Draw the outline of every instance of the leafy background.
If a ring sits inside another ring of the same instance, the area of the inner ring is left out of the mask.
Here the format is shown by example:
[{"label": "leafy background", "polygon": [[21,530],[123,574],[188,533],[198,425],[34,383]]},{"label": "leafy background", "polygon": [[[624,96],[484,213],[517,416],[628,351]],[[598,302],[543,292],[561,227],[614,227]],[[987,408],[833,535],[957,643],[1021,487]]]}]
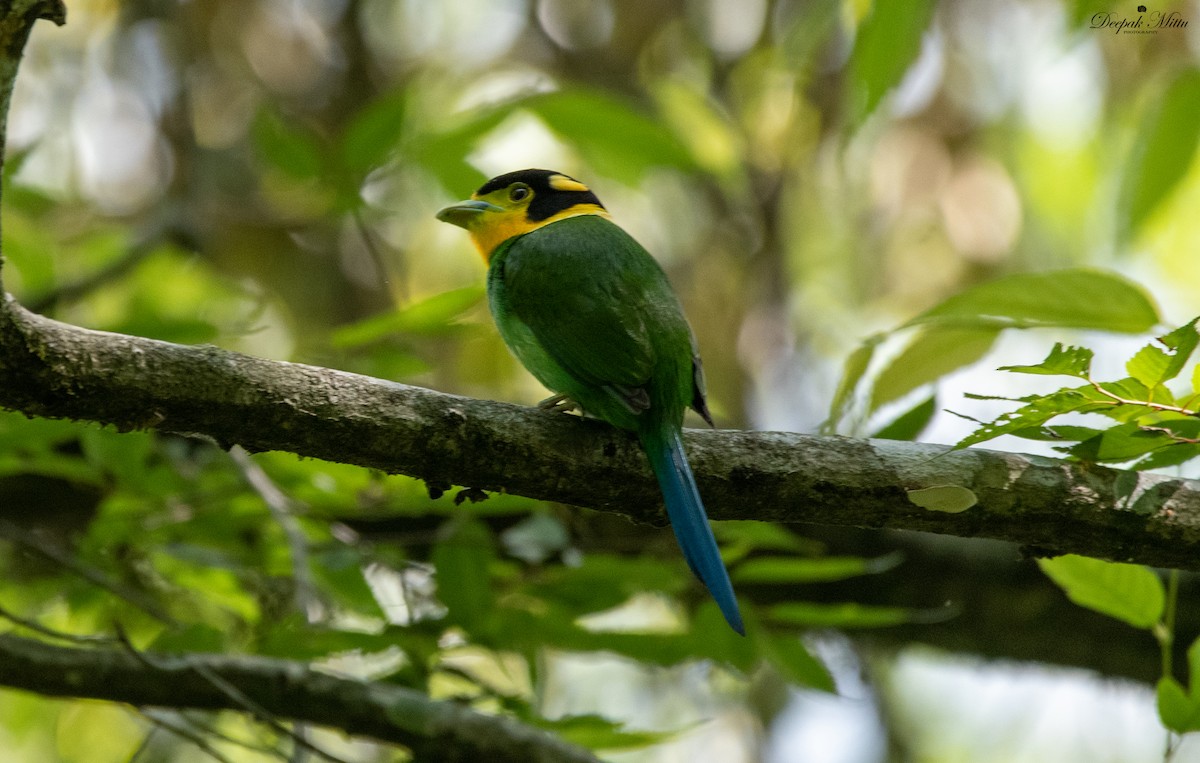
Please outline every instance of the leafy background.
[{"label": "leafy background", "polygon": [[[435,222],[433,212],[502,170],[545,165],[583,178],[667,268],[697,330],[719,425],[958,442],[974,427],[945,408],[985,421],[1013,410],[1012,402],[961,395],[1051,395],[1062,381],[993,370],[1037,363],[1055,342],[1096,349],[1095,378],[1120,380],[1128,356],[1197,313],[1200,229],[1198,5],[1172,4],[1190,26],[1135,36],[1092,27],[1095,13],[1136,16],[1133,8],[1083,0],[923,2],[769,0],[394,2],[390,0],[72,1],[67,27],[38,26],[25,59],[10,121],[3,233],[6,284],[25,305],[85,326],[341,368],[472,396],[531,402],[545,395],[502,348],[483,307],[482,266],[459,230]],[[961,650],[923,648],[976,596],[970,585],[954,600],[861,599],[862,587],[920,585],[891,540],[729,522],[718,530],[755,627],[745,641],[729,635],[679,559],[669,534],[562,507],[451,490],[438,497],[416,481],[277,454],[233,457],[202,442],[0,414],[0,607],[70,633],[109,633],[117,622],[140,647],[281,655],[420,688],[544,725],[620,760],[1162,760],[1163,734],[1151,690],[1062,669],[983,663],[976,655],[1004,654],[1003,632]],[[0,692],[0,750],[27,761],[203,760],[205,755],[129,709]],[[1153,630],[1168,614],[1101,598],[1100,610],[1133,624],[1121,639],[1158,659]],[[1157,690],[1169,727],[1189,729],[1189,684],[1164,679]],[[273,733],[232,715],[202,720],[220,732],[270,750]],[[325,734],[319,741],[350,760],[399,760],[399,753]],[[1013,440],[1014,426],[996,445],[1052,453],[1057,439]],[[966,543],[957,553],[981,563],[1016,551]],[[269,760],[272,754],[216,741],[229,760]],[[258,469],[287,497],[277,506],[252,485]],[[1077,595],[1069,561],[1050,575]],[[1141,591],[1164,584],[1135,567]],[[1173,759],[1200,759],[1186,738]]]}]

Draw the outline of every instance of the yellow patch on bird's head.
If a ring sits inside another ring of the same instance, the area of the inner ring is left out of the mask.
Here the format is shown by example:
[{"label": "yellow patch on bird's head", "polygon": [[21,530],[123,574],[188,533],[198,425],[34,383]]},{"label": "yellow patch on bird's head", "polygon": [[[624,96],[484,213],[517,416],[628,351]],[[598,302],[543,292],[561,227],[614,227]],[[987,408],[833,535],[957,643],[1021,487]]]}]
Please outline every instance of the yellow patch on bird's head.
[{"label": "yellow patch on bird's head", "polygon": [[596,215],[609,218],[607,211],[586,185],[563,174],[546,170],[529,169],[505,174],[489,180],[466,201],[441,210],[438,219],[466,228],[486,263],[501,244],[516,236],[523,235],[556,221],[582,215]]}]

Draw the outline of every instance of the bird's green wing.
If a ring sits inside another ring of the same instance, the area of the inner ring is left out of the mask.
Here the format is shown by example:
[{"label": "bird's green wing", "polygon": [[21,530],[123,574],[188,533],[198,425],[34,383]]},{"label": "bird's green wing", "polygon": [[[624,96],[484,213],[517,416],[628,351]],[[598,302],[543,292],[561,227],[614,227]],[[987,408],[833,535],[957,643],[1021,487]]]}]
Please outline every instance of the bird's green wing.
[{"label": "bird's green wing", "polygon": [[577,381],[596,389],[615,390],[634,411],[650,406],[644,388],[654,372],[659,353],[682,330],[684,347],[688,348],[687,327],[678,304],[660,267],[640,245],[613,223],[596,216],[582,216],[553,223],[517,239],[504,255],[502,278],[510,312],[530,330],[546,353]]}]

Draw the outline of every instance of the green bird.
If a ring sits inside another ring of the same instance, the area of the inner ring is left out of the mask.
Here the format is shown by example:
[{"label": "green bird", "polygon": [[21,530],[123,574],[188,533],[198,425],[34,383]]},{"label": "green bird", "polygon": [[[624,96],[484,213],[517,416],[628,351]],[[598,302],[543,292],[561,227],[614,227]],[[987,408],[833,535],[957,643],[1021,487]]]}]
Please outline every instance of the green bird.
[{"label": "green bird", "polygon": [[674,532],[690,569],[710,591],[732,629],[745,635],[740,612],[682,445],[681,432],[684,412],[690,406],[712,425],[706,402],[701,365],[692,331],[661,267],[638,242],[615,224],[595,194],[580,181],[552,170],[527,169],[494,177],[468,199],[439,211],[438,219],[465,228],[488,265],[487,288],[490,309],[503,340],[524,366],[555,395],[542,405],[553,408],[577,407],[618,427],[636,433],[657,478]]}]

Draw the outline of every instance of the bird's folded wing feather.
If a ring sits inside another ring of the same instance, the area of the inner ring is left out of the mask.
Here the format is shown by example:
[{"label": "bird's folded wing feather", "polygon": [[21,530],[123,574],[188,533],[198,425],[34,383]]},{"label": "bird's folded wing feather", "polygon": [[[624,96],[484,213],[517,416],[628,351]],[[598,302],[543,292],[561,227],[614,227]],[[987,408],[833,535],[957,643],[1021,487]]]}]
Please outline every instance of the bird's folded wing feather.
[{"label": "bird's folded wing feather", "polygon": [[569,219],[520,238],[508,253],[503,280],[512,313],[527,326],[548,354],[578,381],[600,388],[611,388],[634,402],[645,394],[642,390],[654,370],[654,349],[650,334],[648,302],[653,281],[644,276],[646,252],[631,252],[627,247],[639,245],[613,225],[590,227],[585,235],[573,235]]}]

